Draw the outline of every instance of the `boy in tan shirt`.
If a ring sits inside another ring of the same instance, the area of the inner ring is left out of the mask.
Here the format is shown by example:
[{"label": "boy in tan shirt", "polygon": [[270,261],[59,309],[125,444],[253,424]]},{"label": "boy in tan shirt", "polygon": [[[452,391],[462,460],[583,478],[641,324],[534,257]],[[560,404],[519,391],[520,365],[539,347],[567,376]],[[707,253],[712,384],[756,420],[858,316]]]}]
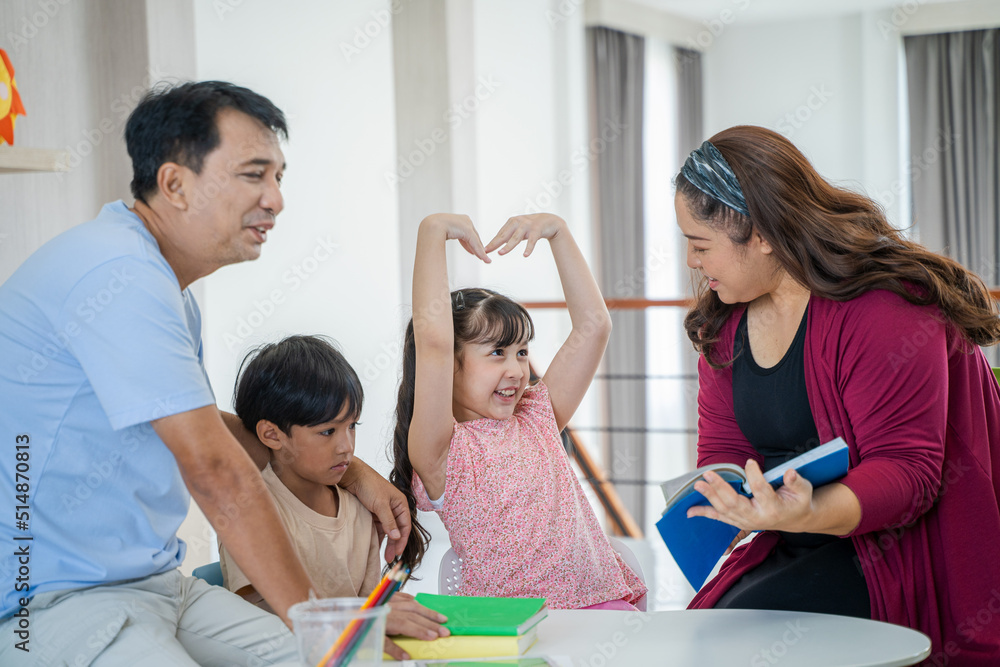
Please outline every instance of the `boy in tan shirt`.
[{"label": "boy in tan shirt", "polygon": [[[244,425],[270,450],[270,460],[261,473],[301,562],[316,588],[317,597],[366,597],[381,579],[380,544],[372,516],[353,495],[339,491],[337,485],[354,457],[355,429],[364,402],[360,379],[341,353],[328,340],[313,336],[293,336],[261,348],[245,359],[234,397],[235,411]],[[403,634],[420,639],[432,639],[449,634],[440,624],[447,619],[415,602],[411,596],[400,592],[394,598],[387,621],[387,634]],[[221,543],[220,558],[225,587],[261,608],[272,611]]]}]

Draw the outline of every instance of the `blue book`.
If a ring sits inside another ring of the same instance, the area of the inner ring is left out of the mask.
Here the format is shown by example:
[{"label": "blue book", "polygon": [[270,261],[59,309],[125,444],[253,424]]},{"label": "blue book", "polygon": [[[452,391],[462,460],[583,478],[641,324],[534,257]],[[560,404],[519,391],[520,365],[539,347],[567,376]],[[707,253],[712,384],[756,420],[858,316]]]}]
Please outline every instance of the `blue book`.
[{"label": "blue book", "polygon": [[[714,471],[733,486],[736,491],[748,497],[752,496],[743,468],[737,465],[724,463],[705,466],[661,484],[667,506],[656,525],[662,538],[685,577],[695,590],[699,590],[739,531],[737,527],[716,520],[703,517],[687,517],[688,509],[696,505],[709,505],[708,501],[692,487],[706,471]],[[793,468],[816,487],[829,483],[845,475],[848,469],[849,457],[847,444],[840,437],[806,452],[764,473],[765,479],[775,488],[782,486],[784,473]]]}]

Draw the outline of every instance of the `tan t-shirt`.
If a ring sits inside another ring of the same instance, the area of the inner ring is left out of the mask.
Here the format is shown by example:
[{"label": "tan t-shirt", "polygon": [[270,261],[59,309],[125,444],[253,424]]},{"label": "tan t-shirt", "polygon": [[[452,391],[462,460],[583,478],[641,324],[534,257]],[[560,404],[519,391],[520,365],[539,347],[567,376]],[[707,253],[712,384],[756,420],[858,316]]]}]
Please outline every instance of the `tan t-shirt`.
[{"label": "tan t-shirt", "polygon": [[[294,549],[313,583],[320,589],[315,592],[318,597],[365,597],[372,591],[381,578],[379,544],[372,516],[355,496],[332,486],[339,499],[338,517],[330,517],[317,513],[299,500],[280,480],[268,464],[262,472],[263,479],[275,502],[280,517],[292,541]],[[234,592],[251,583],[239,568],[226,549],[220,543],[220,563],[226,588]],[[249,600],[265,610],[272,610],[258,593]]]}]

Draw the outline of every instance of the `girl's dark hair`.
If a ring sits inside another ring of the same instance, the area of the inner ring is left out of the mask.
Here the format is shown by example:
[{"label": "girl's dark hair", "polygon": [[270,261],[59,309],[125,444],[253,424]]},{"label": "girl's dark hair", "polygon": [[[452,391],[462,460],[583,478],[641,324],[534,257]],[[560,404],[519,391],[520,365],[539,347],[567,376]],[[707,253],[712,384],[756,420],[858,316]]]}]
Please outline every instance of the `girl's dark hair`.
[{"label": "girl's dark hair", "polygon": [[[490,343],[499,348],[534,339],[534,327],[530,316],[524,307],[501,294],[483,288],[469,288],[453,291],[451,296],[456,364],[460,363],[462,347],[469,343]],[[402,561],[413,570],[419,565],[430,541],[430,534],[417,520],[416,501],[412,485],[414,471],[408,455],[408,433],[413,414],[415,390],[415,343],[413,322],[411,318],[406,329],[403,346],[403,369],[397,398],[396,421],[393,437],[393,467],[389,479],[407,497],[412,527],[410,537],[402,555]]]},{"label": "girl's dark hair", "polygon": [[[750,215],[744,216],[694,187],[681,173],[676,176],[677,194],[682,195],[692,215],[701,223],[725,234],[736,245],[745,245],[756,232],[771,245],[775,259],[791,277],[817,295],[836,301],[847,301],[871,290],[886,289],[917,305],[934,304],[970,343],[989,346],[1000,340],[1000,320],[996,304],[981,279],[954,260],[932,252],[905,238],[889,224],[881,208],[868,197],[831,185],[819,175],[805,156],[781,134],[757,126],[736,126],[720,132],[710,139],[731,167],[743,191]],[[714,368],[724,366],[712,354],[719,332],[736,305],[723,303],[703,279],[697,287],[696,304],[684,319],[688,338]]]},{"label": "girl's dark hair", "polygon": [[361,382],[354,370],[329,339],[324,337],[295,335],[275,343],[264,345],[248,354],[241,365],[235,389],[234,407],[245,428],[255,433],[258,421],[265,419],[272,422],[288,435],[292,426],[313,426],[336,420],[343,412],[355,420],[360,416],[364,398]]}]

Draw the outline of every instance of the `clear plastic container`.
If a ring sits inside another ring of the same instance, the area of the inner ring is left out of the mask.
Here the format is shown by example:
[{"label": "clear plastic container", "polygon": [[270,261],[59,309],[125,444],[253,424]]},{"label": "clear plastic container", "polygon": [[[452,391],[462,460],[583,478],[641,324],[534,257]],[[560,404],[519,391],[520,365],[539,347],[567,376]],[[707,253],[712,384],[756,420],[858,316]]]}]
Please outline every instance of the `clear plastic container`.
[{"label": "clear plastic container", "polygon": [[[300,657],[305,667],[330,666],[335,667],[380,665],[382,661],[386,619],[389,609],[388,605],[362,610],[364,598],[327,598],[307,601],[293,605],[288,611],[297,641]],[[329,653],[336,644],[337,649]]]}]

